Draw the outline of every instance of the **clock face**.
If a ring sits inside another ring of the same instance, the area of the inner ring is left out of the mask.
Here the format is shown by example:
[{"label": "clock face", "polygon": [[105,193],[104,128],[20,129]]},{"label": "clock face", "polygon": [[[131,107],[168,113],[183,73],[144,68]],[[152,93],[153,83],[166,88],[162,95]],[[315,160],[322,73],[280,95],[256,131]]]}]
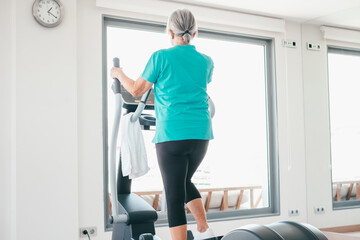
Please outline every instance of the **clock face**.
[{"label": "clock face", "polygon": [[62,18],[62,7],[58,1],[54,0],[37,0],[34,5],[33,11],[34,16],[37,21],[42,25],[48,27],[52,27],[57,25],[61,22]]}]

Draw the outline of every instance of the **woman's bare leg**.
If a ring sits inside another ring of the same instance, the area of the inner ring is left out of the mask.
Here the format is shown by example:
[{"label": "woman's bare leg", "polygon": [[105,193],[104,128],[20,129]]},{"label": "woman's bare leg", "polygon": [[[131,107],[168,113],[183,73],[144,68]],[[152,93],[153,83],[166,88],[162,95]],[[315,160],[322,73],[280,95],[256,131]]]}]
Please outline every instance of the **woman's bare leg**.
[{"label": "woman's bare leg", "polygon": [[205,210],[201,198],[197,198],[191,201],[186,204],[189,209],[193,215],[197,223],[197,229],[199,232],[203,232],[207,230],[209,227],[207,223]]},{"label": "woman's bare leg", "polygon": [[172,238],[172,240],[187,240],[187,225],[179,225],[181,226],[171,227],[170,230]]}]

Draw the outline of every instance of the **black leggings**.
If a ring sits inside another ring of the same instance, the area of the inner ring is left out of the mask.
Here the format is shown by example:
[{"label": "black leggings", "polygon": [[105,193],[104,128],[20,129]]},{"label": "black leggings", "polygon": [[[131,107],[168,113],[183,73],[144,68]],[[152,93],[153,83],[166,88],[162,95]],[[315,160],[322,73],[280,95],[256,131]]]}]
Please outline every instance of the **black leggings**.
[{"label": "black leggings", "polygon": [[205,156],[208,146],[209,140],[196,140],[188,140],[172,141],[157,143],[156,146],[157,157],[162,177],[165,190],[167,206],[167,211],[169,227],[173,227],[183,225],[187,223],[185,214],[184,203],[187,203],[197,198],[201,198],[201,196],[195,185],[190,181],[193,175]]}]

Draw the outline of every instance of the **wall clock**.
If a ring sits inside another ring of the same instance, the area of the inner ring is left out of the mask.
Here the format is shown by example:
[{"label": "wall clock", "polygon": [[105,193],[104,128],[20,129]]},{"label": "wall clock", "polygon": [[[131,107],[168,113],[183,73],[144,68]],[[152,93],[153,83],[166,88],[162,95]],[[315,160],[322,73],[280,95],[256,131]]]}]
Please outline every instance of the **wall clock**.
[{"label": "wall clock", "polygon": [[36,0],[33,5],[33,15],[37,22],[43,26],[46,27],[54,27],[58,26],[61,22],[63,18],[64,14],[64,8],[62,3],[58,0]]}]

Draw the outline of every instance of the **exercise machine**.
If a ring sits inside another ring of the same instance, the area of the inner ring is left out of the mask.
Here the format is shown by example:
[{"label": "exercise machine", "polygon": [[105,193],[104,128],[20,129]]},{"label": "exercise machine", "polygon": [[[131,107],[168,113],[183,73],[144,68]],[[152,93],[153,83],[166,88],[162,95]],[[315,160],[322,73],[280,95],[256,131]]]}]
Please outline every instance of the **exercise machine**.
[{"label": "exercise machine", "polygon": [[240,239],[249,240],[328,240],[324,234],[319,230],[311,225],[303,223],[299,223],[290,221],[282,221],[267,225],[250,225],[239,228],[231,231],[221,238],[221,240],[242,240]]},{"label": "exercise machine", "polygon": [[[113,227],[112,240],[160,240],[155,234],[154,223],[158,217],[156,212],[147,202],[137,195],[131,192],[131,180],[128,176],[124,177],[121,168],[121,157],[119,160],[118,173],[116,178],[116,148],[122,109],[124,107],[128,113],[134,112],[131,121],[139,121],[145,130],[155,125],[155,118],[150,115],[142,115],[143,109],[154,109],[154,96],[150,88],[141,98],[135,98],[122,87],[118,79],[114,79],[112,87],[115,98],[115,111],[113,128],[111,137],[110,150],[110,187],[112,207],[112,213],[109,220]],[[119,59],[114,57],[114,67],[119,67]]]},{"label": "exercise machine", "polygon": [[[134,112],[130,121],[139,121],[143,130],[149,130],[151,126],[156,126],[156,120],[154,116],[142,113],[144,109],[150,110],[154,110],[154,95],[151,88],[140,98],[134,97],[122,87],[118,79],[114,78],[112,89],[114,93],[115,101],[115,110],[113,127],[111,136],[110,151],[110,187],[112,207],[112,212],[109,220],[113,227],[113,231],[112,240],[156,240],[160,239],[155,234],[155,230],[154,223],[158,217],[156,211],[147,202],[137,195],[131,192],[131,179],[123,176],[121,169],[121,158],[119,158],[118,172],[116,177],[116,151],[122,108],[126,109],[126,113]],[[212,118],[215,113],[215,105],[209,96],[209,111]],[[114,67],[119,67],[120,63],[119,58],[113,58]],[[192,232],[188,232],[189,239],[192,239]]]}]

